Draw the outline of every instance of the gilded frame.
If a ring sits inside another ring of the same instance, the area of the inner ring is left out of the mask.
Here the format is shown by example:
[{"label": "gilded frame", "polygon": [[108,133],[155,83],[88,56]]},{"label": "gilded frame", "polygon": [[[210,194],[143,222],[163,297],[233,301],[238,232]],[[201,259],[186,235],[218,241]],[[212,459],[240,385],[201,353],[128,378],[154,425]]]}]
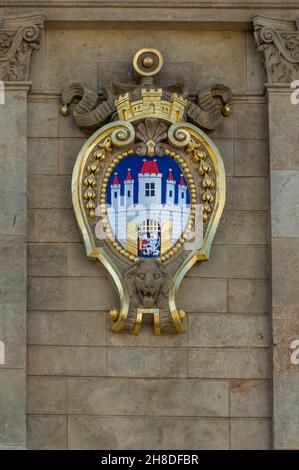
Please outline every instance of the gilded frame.
[{"label": "gilded frame", "polygon": [[[85,203],[83,199],[82,186],[87,159],[99,143],[109,138],[115,148],[121,149],[133,143],[135,138],[135,131],[134,124],[126,121],[114,121],[100,128],[88,139],[79,152],[73,171],[72,182],[72,197],[74,210],[84,242],[87,256],[101,261],[113,279],[120,297],[120,308],[111,312],[112,331],[117,332],[123,330],[128,313],[129,303],[128,291],[125,285],[123,275],[116,262],[112,259],[104,248],[96,245],[88,220]],[[187,122],[178,122],[168,127],[168,144],[175,149],[184,150],[193,138],[206,149],[213,163],[215,175],[215,203],[207,225],[205,231],[201,248],[189,253],[174,274],[169,291],[169,307],[176,332],[179,333],[183,331],[182,321],[185,313],[177,310],[175,299],[181,283],[185,275],[197,261],[208,260],[212,243],[222,214],[225,202],[225,173],[223,161],[219,151],[210,138],[200,129],[194,125]],[[157,326],[156,331],[160,331]]]}]

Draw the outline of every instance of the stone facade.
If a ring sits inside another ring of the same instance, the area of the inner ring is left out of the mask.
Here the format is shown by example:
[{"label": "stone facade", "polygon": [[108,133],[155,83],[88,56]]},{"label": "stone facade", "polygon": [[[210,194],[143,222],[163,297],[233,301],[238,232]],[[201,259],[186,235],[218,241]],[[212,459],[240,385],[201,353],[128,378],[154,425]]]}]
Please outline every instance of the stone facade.
[{"label": "stone facade", "polygon": [[[260,11],[249,6],[219,9],[216,20],[215,9],[198,6],[177,9],[175,1],[133,10],[115,6],[113,23],[109,25],[109,8],[90,6],[82,11],[78,6],[56,10],[50,1],[40,2],[46,21],[38,51],[33,52],[29,82],[6,82],[6,104],[0,106],[1,155],[3,163],[1,177],[2,198],[0,224],[1,282],[0,340],[5,342],[6,362],[0,368],[0,448],[59,449],[243,449],[298,448],[298,367],[290,363],[290,342],[299,338],[297,306],[299,302],[297,275],[298,215],[298,164],[297,159],[299,106],[291,105],[288,84],[278,85],[266,73],[256,48],[252,19]],[[118,302],[107,274],[101,264],[86,258],[71,203],[70,179],[75,159],[88,134],[77,127],[70,116],[64,117],[59,113],[61,89],[70,81],[78,81],[93,87],[114,77],[125,80],[134,51],[146,46],[159,48],[167,59],[160,79],[168,79],[183,75],[192,87],[225,83],[231,87],[233,94],[232,114],[222,122],[217,130],[209,133],[223,155],[227,180],[227,201],[209,261],[193,267],[183,282],[178,297],[187,314],[185,334],[154,337],[150,325],[144,325],[139,336],[111,333],[108,326],[108,311]],[[1,8],[0,15],[34,12],[31,1],[18,8]],[[142,10],[151,18],[147,27],[136,22]],[[255,19],[255,35],[260,34],[260,21]],[[277,1],[272,1],[273,9],[278,16]],[[293,21],[290,31],[299,37]],[[289,15],[294,18],[294,9],[289,5]],[[167,11],[168,22],[160,23]],[[272,356],[272,333],[275,347]]]}]

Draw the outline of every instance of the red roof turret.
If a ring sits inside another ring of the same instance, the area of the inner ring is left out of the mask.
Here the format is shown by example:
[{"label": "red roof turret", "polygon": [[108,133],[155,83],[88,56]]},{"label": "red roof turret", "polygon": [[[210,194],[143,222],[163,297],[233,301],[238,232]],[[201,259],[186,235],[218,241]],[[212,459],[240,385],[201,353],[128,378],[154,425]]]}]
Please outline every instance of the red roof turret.
[{"label": "red roof turret", "polygon": [[174,181],[174,178],[172,173],[172,169],[170,167],[169,170],[169,175],[168,173],[167,181]]},{"label": "red roof turret", "polygon": [[182,186],[186,186],[185,181],[182,173],[181,176],[181,177],[179,185]]},{"label": "red roof turret", "polygon": [[133,179],[132,180],[131,170],[132,169],[128,168],[128,171],[125,181],[132,181]]},{"label": "red roof turret", "polygon": [[157,165],[156,160],[151,161],[143,160],[143,165],[141,169],[141,174],[153,174],[157,175],[159,174],[159,170]]},{"label": "red roof turret", "polygon": [[120,184],[118,178],[117,173],[114,173],[114,178],[112,184],[113,185],[118,185]]}]

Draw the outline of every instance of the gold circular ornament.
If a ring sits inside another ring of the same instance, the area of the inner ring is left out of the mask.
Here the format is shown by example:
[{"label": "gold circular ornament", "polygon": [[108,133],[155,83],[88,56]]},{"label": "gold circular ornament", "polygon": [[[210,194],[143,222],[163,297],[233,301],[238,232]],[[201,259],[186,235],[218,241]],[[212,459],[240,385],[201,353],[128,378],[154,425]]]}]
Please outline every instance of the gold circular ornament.
[{"label": "gold circular ornament", "polygon": [[110,313],[110,318],[112,321],[116,321],[119,316],[119,314],[118,310],[111,310]]},{"label": "gold circular ornament", "polygon": [[60,112],[62,116],[68,116],[70,113],[70,109],[68,105],[67,104],[63,104],[60,109]]},{"label": "gold circular ornament", "polygon": [[153,76],[157,74],[161,69],[163,65],[163,58],[160,52],[157,49],[145,48],[136,52],[133,59],[133,66],[135,71],[140,75],[146,77]]},{"label": "gold circular ornament", "polygon": [[153,65],[153,61],[154,62],[152,57],[150,56],[146,56],[143,60],[143,65],[148,68],[149,67],[151,67]]},{"label": "gold circular ornament", "polygon": [[222,114],[227,117],[228,116],[230,116],[232,111],[231,112],[231,108],[227,103],[223,108],[222,110]]}]

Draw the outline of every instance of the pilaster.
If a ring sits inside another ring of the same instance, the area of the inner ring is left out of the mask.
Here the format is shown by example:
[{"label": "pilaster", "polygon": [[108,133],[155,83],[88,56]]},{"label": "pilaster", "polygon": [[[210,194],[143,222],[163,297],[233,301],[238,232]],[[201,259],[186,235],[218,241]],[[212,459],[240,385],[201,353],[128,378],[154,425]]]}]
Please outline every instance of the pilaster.
[{"label": "pilaster", "polygon": [[23,16],[0,19],[0,78],[1,82],[0,119],[0,159],[1,163],[0,178],[1,195],[0,216],[0,336],[4,350],[0,364],[0,449],[26,448],[26,350],[27,272],[26,268],[27,206],[27,99],[31,84],[28,80],[32,51],[38,47],[43,19],[41,15],[32,16],[22,15]]},{"label": "pilaster", "polygon": [[279,21],[262,17],[254,17],[255,36],[259,51],[262,55],[268,79],[267,89],[270,165],[271,217],[271,253],[272,275],[272,313],[273,347],[273,443],[274,449],[299,449],[299,402],[298,398],[299,376],[299,365],[293,363],[293,342],[299,339],[299,197],[299,105],[292,100],[292,82],[299,79],[299,21]]}]

